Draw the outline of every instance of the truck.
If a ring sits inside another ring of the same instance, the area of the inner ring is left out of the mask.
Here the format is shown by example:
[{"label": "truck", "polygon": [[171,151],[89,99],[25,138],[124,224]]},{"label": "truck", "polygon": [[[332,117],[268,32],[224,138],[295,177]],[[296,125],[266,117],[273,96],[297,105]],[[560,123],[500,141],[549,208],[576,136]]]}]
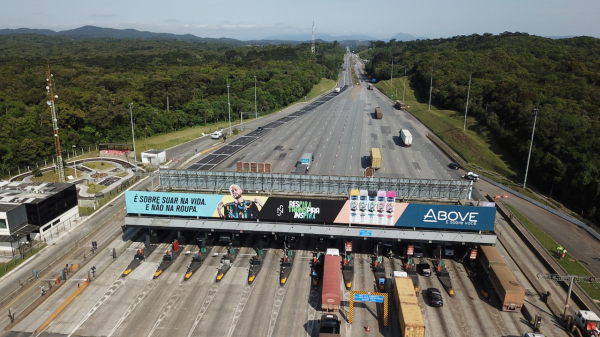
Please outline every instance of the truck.
[{"label": "truck", "polygon": [[307,173],[308,169],[308,165],[304,164],[297,164],[294,170],[293,172],[292,170],[292,174],[301,175],[303,175]]},{"label": "truck", "polygon": [[325,312],[337,312],[340,308],[340,301],[341,263],[341,258],[338,249],[327,248],[324,260],[323,275],[322,298],[321,309]]},{"label": "truck", "polygon": [[340,93],[341,92],[341,88],[339,87],[337,87],[334,89],[335,93]]},{"label": "truck", "polygon": [[378,106],[376,107],[375,108],[375,115],[377,119],[382,119],[383,115],[383,113],[382,109]]},{"label": "truck", "polygon": [[382,159],[381,154],[379,148],[371,148],[370,154],[371,158],[371,167],[377,170],[381,168]]},{"label": "truck", "polygon": [[580,310],[577,314],[574,319],[574,323],[581,332],[584,337],[595,337],[600,336],[600,317],[592,311],[584,310]]},{"label": "truck", "polygon": [[422,314],[419,305],[418,299],[415,292],[413,282],[411,278],[394,273],[393,288],[394,301],[397,309],[402,336],[413,337],[425,337],[425,326]]},{"label": "truck", "polygon": [[300,164],[302,165],[306,165],[306,171],[308,171],[310,169],[311,165],[314,160],[314,156],[313,153],[303,153],[301,159]]},{"label": "truck", "polygon": [[410,147],[412,144],[413,139],[412,135],[408,129],[401,129],[400,132],[400,137],[403,142],[405,147]]},{"label": "truck", "polygon": [[367,83],[367,90],[373,90],[373,85],[369,83],[368,85]]},{"label": "truck", "polygon": [[504,258],[500,254],[496,247],[483,245],[479,247],[477,255],[477,259],[479,262],[482,269],[484,270],[485,274],[488,274],[491,266],[496,265],[506,265]]},{"label": "truck", "polygon": [[396,100],[395,103],[395,107],[398,109],[403,110],[407,108],[406,104],[403,102],[399,100]]},{"label": "truck", "polygon": [[491,265],[489,271],[489,280],[500,301],[502,311],[516,312],[520,312],[524,302],[525,294],[523,289],[508,266],[504,265]]},{"label": "truck", "polygon": [[320,320],[318,320],[319,326],[319,332],[318,337],[337,337],[341,336],[341,322],[337,316],[333,314],[322,314]]},{"label": "truck", "polygon": [[218,130],[216,131],[211,134],[211,138],[214,139],[219,139],[223,136],[223,132],[222,130]]}]

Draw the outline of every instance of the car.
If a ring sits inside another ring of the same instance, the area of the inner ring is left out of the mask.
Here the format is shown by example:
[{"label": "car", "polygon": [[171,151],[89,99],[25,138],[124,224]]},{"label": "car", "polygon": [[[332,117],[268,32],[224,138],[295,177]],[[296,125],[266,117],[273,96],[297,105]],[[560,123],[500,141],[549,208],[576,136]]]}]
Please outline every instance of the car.
[{"label": "car", "polygon": [[211,138],[214,139],[220,139],[222,135],[222,133],[218,131],[215,131],[217,132],[213,132],[211,135]]},{"label": "car", "polygon": [[417,269],[421,274],[422,275],[427,277],[431,276],[431,269],[429,263],[423,262],[422,262],[417,265]]},{"label": "car", "polygon": [[467,179],[474,181],[472,182],[477,182],[479,179],[479,175],[476,174],[472,172],[467,172],[467,173],[464,177]]},{"label": "car", "polygon": [[530,332],[526,333],[523,333],[522,337],[545,337],[542,333],[534,332]]},{"label": "car", "polygon": [[221,234],[219,238],[219,242],[222,244],[228,245],[232,243],[231,236],[228,234]]},{"label": "car", "polygon": [[449,164],[448,167],[452,169],[457,170],[461,167],[460,166],[458,163],[453,162]]},{"label": "car", "polygon": [[450,244],[444,244],[444,255],[448,257],[450,257],[454,256],[454,249],[452,245]]},{"label": "car", "polygon": [[423,250],[421,246],[419,245],[414,245],[413,256],[416,257],[422,258],[423,256]]},{"label": "car", "polygon": [[264,130],[264,127],[262,126],[260,126],[257,128],[257,132],[258,130],[259,132]]},{"label": "car", "polygon": [[443,299],[440,291],[436,288],[428,288],[426,292],[430,305],[436,307],[442,307],[443,305]]}]

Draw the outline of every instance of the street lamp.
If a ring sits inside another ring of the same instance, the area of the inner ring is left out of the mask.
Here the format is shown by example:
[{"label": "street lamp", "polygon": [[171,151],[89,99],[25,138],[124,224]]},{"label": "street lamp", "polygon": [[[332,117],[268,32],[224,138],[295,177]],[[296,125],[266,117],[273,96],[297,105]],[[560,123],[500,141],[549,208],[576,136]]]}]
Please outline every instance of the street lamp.
[{"label": "street lamp", "polygon": [[135,173],[137,173],[137,158],[135,144],[134,128],[132,111],[133,103],[131,103],[129,104],[130,110],[131,122],[132,132],[132,136],[134,155]]},{"label": "street lamp", "polygon": [[229,123],[229,134],[231,137],[232,133],[231,118],[230,109],[230,105],[229,90],[230,86],[228,80],[227,83],[227,87],[228,105]]},{"label": "street lamp", "polygon": [[401,101],[405,102],[405,97],[406,81],[406,72],[407,70],[405,65],[405,70],[404,83],[403,96],[403,100]]},{"label": "street lamp", "polygon": [[539,110],[538,108],[534,108],[534,121],[531,139],[530,143],[530,147],[528,156],[526,168],[525,177],[523,185],[524,190],[526,187],[526,182],[527,178],[528,170],[530,159],[533,141],[535,128],[536,120]]},{"label": "street lamp", "polygon": [[[77,178],[77,173],[76,160],[73,162],[74,164],[75,177],[77,180],[78,176]],[[76,145],[72,145],[73,148],[76,149]]]},{"label": "street lamp", "polygon": [[433,67],[432,65],[431,71],[430,88],[429,103],[429,107],[428,109],[430,112],[431,108],[431,104],[432,88],[432,79],[433,71]]},{"label": "street lamp", "polygon": [[255,119],[257,119],[257,80],[256,75],[254,76],[255,82]]},{"label": "street lamp", "polygon": [[469,79],[468,92],[466,106],[465,111],[465,115],[463,129],[464,131],[466,128],[466,122],[468,107],[470,91],[471,78],[471,74],[469,77]]}]

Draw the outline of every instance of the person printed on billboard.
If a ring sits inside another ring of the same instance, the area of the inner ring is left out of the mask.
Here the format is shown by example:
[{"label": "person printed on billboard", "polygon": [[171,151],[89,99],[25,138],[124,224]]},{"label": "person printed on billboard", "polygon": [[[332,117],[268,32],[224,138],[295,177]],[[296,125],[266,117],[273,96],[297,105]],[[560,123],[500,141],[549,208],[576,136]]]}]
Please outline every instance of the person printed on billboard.
[{"label": "person printed on billboard", "polygon": [[234,201],[229,203],[220,202],[217,206],[217,212],[221,218],[230,219],[257,219],[259,213],[263,206],[262,202],[258,198],[254,198],[254,200],[245,200],[243,197],[243,191],[237,184],[232,184],[229,189],[229,190]]}]

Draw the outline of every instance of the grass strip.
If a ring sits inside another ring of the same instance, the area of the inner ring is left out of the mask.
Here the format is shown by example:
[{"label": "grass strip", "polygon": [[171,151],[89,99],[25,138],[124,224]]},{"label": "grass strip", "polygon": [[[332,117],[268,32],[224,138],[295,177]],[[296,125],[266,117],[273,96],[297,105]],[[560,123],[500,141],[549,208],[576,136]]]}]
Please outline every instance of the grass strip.
[{"label": "grass strip", "polygon": [[[557,252],[558,243],[531,221],[515,209],[511,205],[504,203],[511,212],[532,234],[540,243],[553,259],[566,270],[568,274],[580,276],[593,276],[579,261],[568,252],[565,255],[565,259],[559,259]],[[594,299],[600,299],[600,289],[594,288],[591,284],[584,282],[577,282],[587,294]]]}]

